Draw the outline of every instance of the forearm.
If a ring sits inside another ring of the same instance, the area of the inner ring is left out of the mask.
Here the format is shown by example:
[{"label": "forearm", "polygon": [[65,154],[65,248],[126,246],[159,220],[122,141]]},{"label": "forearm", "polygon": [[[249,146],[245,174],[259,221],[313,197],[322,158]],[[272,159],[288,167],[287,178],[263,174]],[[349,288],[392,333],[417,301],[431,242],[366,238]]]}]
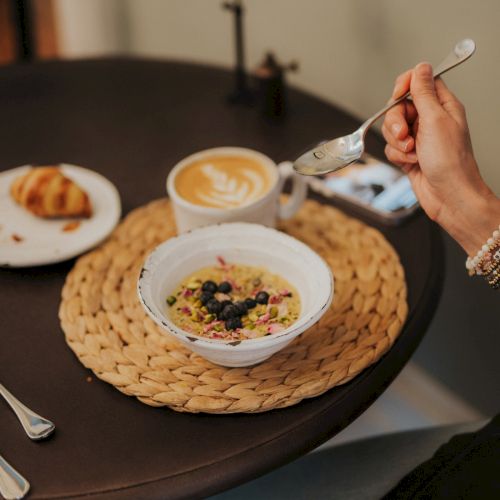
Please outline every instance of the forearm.
[{"label": "forearm", "polygon": [[474,256],[492,235],[493,231],[498,228],[500,221],[500,201],[485,185],[481,190],[469,191],[465,191],[457,194],[454,202],[445,208],[436,221],[459,243],[469,256]]}]

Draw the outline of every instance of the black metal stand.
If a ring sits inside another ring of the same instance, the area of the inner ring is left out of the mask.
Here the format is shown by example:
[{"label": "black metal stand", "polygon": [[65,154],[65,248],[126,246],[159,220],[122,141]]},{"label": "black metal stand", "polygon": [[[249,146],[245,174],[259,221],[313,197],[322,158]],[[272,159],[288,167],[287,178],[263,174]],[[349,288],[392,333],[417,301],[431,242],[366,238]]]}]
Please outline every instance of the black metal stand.
[{"label": "black metal stand", "polygon": [[235,65],[235,90],[227,97],[231,103],[251,105],[254,99],[253,93],[248,86],[248,81],[245,69],[245,54],[244,45],[243,22],[244,7],[241,0],[235,0],[222,3],[223,8],[228,10],[234,13],[235,37],[236,67]]},{"label": "black metal stand", "polygon": [[12,0],[12,9],[17,35],[17,43],[18,57],[20,60],[29,61],[34,58],[34,47],[32,35],[32,9],[30,9],[29,0]]}]

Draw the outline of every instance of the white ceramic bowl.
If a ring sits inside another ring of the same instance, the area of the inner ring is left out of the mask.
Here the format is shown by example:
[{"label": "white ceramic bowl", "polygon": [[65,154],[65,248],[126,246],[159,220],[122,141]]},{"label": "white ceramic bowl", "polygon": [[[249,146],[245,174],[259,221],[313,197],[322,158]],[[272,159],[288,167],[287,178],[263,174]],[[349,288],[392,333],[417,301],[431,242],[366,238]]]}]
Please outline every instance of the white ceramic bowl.
[{"label": "white ceramic bowl", "polygon": [[[251,223],[227,223],[194,230],[170,239],[156,248],[148,257],[141,271],[138,283],[139,298],[151,318],[167,332],[173,335],[187,347],[216,364],[234,367],[248,366],[263,361],[286,346],[296,337],[319,320],[331,303],[333,296],[333,279],[330,269],[322,258],[305,244],[277,230]],[[301,309],[299,319],[288,328],[274,335],[240,341],[227,341],[200,337],[184,331],[175,325],[168,317],[166,299],[184,278],[203,267],[215,265],[217,256],[222,256],[227,262],[265,267],[272,273],[281,275],[293,285],[300,295]]]}]

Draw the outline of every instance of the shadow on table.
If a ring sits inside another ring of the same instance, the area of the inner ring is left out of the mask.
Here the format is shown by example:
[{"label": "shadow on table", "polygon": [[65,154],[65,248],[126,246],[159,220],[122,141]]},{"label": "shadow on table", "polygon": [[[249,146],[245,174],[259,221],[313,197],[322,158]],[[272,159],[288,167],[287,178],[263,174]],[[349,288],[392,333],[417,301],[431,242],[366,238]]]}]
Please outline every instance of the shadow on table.
[{"label": "shadow on table", "polygon": [[353,442],[310,454],[255,480],[221,494],[210,497],[210,500],[248,500],[252,499],[295,500],[326,499],[357,500],[379,499],[398,483],[407,473],[432,456],[439,446],[447,441],[457,433],[474,431],[485,423],[468,423],[389,434]]}]

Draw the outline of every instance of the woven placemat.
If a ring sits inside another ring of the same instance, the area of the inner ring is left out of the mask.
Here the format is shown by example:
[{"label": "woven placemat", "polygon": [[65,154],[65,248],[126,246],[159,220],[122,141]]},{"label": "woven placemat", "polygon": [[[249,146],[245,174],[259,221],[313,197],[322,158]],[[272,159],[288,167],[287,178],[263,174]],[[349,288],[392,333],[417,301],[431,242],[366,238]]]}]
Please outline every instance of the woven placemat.
[{"label": "woven placemat", "polygon": [[381,357],[395,341],[407,316],[406,289],[403,269],[395,251],[379,232],[331,207],[308,199],[295,218],[281,224],[282,230],[306,243],[319,253],[332,268],[335,279],[335,294],[332,306],[317,325],[305,332],[287,347],[259,365],[243,368],[226,368],[215,365],[189,350],[167,335],[146,315],[137,297],[136,286],[139,271],[146,256],[157,244],[176,234],[172,211],[168,200],[158,200],[131,212],[102,246],[78,259],[63,288],[59,315],[67,343],[84,366],[92,370],[97,377],[113,385],[122,392],[152,406],[168,406],[177,411],[218,413],[259,412],[293,405],[305,398],[313,397],[350,380]]}]

